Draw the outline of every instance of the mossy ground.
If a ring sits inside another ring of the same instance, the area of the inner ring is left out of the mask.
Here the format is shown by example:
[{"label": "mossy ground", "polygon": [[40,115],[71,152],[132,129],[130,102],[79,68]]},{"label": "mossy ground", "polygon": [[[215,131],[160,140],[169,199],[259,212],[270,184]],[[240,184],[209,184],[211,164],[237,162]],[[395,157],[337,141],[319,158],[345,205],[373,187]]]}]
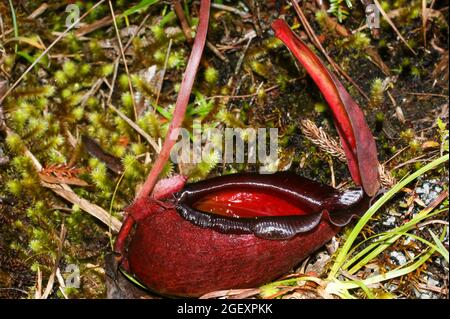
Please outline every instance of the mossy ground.
[{"label": "mossy ground", "polygon": [[[56,167],[66,176],[74,166],[77,170],[72,177],[86,181],[90,186],[73,186],[76,193],[121,218],[123,208],[132,201],[136,189],[145,177],[155,156],[152,146],[108,106],[109,101],[159,143],[166,131],[190,48],[169,5],[161,2],[117,20],[122,43],[131,42],[125,51],[130,77],[126,74],[114,27],[111,23],[83,35],[76,34],[93,23],[111,16],[107,2],[97,8],[83,20],[84,25],[62,39],[26,76],[16,89],[3,101],[2,108],[6,123],[17,135],[7,137],[0,132],[0,156],[10,159],[0,166],[0,297],[29,298],[34,297],[38,271],[42,272],[44,288],[53,267],[61,224],[68,230],[59,267],[63,276],[66,265],[75,264],[80,268],[81,284],[79,289],[67,289],[63,292],[71,298],[105,297],[104,254],[111,250],[109,229],[92,217],[40,185],[39,177],[28,158],[22,154],[25,145],[45,167]],[[249,9],[258,18],[243,18],[231,12],[213,9],[208,38],[228,61],[224,62],[209,49],[205,50],[184,127],[191,129],[193,119],[199,119],[208,127],[275,127],[279,129],[281,151],[277,169],[288,169],[326,184],[331,184],[330,156],[318,150],[300,131],[299,120],[309,118],[336,137],[330,113],[318,89],[270,31],[270,22],[281,14],[306,39],[293,9],[276,1],[261,1]],[[427,21],[427,45],[425,49],[422,36],[421,1],[382,1],[386,11],[399,10],[393,22],[417,54],[412,54],[388,24],[382,20],[380,39],[374,39],[368,29],[346,37],[327,27],[323,16],[334,17],[312,4],[305,5],[305,13],[328,53],[369,96],[370,102],[362,97],[353,86],[345,84],[364,110],[376,138],[380,161],[390,160],[387,167],[397,179],[419,168],[440,153],[442,132],[436,124],[439,117],[448,124],[448,65],[442,71],[438,64],[448,58],[448,9],[438,0],[435,5],[436,17]],[[13,1],[19,38],[15,38],[11,10],[7,0],[0,3],[0,14],[3,21],[0,38],[0,80],[12,85],[66,26],[66,2]],[[182,169],[192,181],[230,172],[258,170],[255,164],[218,164],[214,157],[194,166],[167,165],[166,176]],[[396,223],[402,223],[405,214],[420,207],[413,192],[405,196],[402,192],[363,232],[367,235],[389,229],[381,223],[390,210],[399,214]],[[81,139],[82,134],[96,140],[104,151],[116,158],[103,162],[84,151]],[[352,31],[365,23],[364,11],[358,0],[342,24]],[[418,272],[416,280],[396,282],[395,295],[415,298],[412,282],[421,280]],[[422,179],[421,184],[433,178],[442,189],[447,188],[448,170],[440,168]],[[344,163],[332,159],[336,183],[348,182],[350,177]],[[381,82],[389,77],[374,62],[374,56],[369,50],[375,51],[390,71],[391,84],[386,84],[395,106]],[[185,1],[188,20],[195,29],[198,6],[197,1]],[[440,278],[448,278],[448,266],[436,265],[431,259],[427,271]],[[137,1],[115,1],[115,13],[121,13],[135,5]],[[377,262],[380,268],[393,266],[387,251]],[[36,18],[29,18],[30,14],[46,2],[50,6]],[[78,1],[82,14],[95,3]],[[50,298],[63,298],[56,283]],[[243,37],[257,30],[245,53],[248,40]],[[137,34],[133,36],[147,14],[149,18]],[[448,212],[434,217],[448,222]],[[391,247],[390,251],[406,249],[407,244]],[[152,67],[156,74],[150,82],[148,76]],[[123,176],[112,168],[119,166],[123,167]],[[245,10],[237,2],[228,5]],[[396,106],[402,108],[403,119]]]}]

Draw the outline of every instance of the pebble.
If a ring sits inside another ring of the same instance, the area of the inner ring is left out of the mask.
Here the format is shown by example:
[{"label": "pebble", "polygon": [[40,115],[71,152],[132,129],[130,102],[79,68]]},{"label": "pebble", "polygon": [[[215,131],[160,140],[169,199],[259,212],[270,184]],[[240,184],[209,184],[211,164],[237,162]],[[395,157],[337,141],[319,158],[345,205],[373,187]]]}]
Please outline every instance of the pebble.
[{"label": "pebble", "polygon": [[430,276],[425,276],[429,285],[432,286],[438,287],[440,286],[440,282],[432,277]]},{"label": "pebble", "polygon": [[399,252],[394,251],[390,253],[391,260],[395,263],[401,266],[407,263],[407,259],[404,254]]},{"label": "pebble", "polygon": [[384,220],[382,224],[386,226],[391,227],[395,226],[395,224],[396,218],[392,216],[390,216],[385,220]]},{"label": "pebble", "polygon": [[426,291],[422,292],[416,289],[414,289],[415,294],[418,299],[436,299],[436,297],[432,292],[428,291]]},{"label": "pebble", "polygon": [[419,194],[420,199],[427,205],[431,203],[438,196],[442,190],[442,188],[439,184],[438,180],[433,179],[427,181],[422,184],[422,186],[416,188],[416,193]]}]

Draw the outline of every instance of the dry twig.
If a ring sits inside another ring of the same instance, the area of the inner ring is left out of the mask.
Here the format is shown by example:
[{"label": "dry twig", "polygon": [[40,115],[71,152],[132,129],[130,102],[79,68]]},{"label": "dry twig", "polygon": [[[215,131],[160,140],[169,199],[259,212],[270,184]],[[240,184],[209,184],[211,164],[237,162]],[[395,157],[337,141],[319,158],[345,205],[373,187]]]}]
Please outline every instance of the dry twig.
[{"label": "dry twig", "polygon": [[66,236],[67,230],[64,224],[62,224],[61,227],[60,235],[58,241],[58,247],[57,254],[55,259],[55,263],[53,267],[52,272],[47,283],[46,289],[45,290],[40,299],[47,299],[51,292],[53,288],[54,283],[56,274],[62,254],[64,243]]}]

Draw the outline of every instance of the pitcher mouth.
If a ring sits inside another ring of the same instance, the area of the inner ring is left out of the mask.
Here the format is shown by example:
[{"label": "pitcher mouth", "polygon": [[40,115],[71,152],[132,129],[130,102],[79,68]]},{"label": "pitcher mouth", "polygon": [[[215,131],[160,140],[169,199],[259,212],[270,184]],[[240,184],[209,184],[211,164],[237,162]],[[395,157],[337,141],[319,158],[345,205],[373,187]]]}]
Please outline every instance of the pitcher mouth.
[{"label": "pitcher mouth", "polygon": [[[341,192],[330,187],[321,185],[292,174],[278,173],[269,177],[255,174],[235,174],[188,185],[180,192],[175,194],[175,207],[180,216],[197,226],[214,230],[221,233],[230,234],[252,234],[262,239],[281,240],[289,239],[298,234],[309,232],[316,228],[323,219],[338,227],[346,226],[354,217],[360,216],[369,208],[369,199],[361,188],[354,188]],[[321,192],[316,191],[320,187]]]},{"label": "pitcher mouth", "polygon": [[178,213],[185,219],[194,224],[203,228],[208,228],[226,234],[253,234],[258,237],[264,239],[280,240],[292,238],[297,234],[307,232],[315,228],[320,222],[322,218],[322,212],[307,215],[270,217],[266,216],[246,218],[221,216],[197,210],[187,205],[178,204],[176,207]]}]

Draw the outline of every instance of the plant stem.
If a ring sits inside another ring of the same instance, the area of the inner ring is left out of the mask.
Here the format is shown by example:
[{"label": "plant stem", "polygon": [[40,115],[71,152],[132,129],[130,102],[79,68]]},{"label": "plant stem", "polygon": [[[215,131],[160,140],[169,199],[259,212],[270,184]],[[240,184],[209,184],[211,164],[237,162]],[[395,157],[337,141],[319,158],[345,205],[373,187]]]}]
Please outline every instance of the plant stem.
[{"label": "plant stem", "polygon": [[161,172],[169,158],[171,150],[177,140],[178,134],[178,130],[183,121],[187,107],[197,71],[202,55],[206,41],[209,20],[210,4],[210,0],[201,0],[200,11],[199,17],[200,21],[195,39],[190,56],[182,82],[176,103],[172,121],[171,122],[162,148],[144,184],[136,196],[136,200],[149,196],[153,189]]}]

